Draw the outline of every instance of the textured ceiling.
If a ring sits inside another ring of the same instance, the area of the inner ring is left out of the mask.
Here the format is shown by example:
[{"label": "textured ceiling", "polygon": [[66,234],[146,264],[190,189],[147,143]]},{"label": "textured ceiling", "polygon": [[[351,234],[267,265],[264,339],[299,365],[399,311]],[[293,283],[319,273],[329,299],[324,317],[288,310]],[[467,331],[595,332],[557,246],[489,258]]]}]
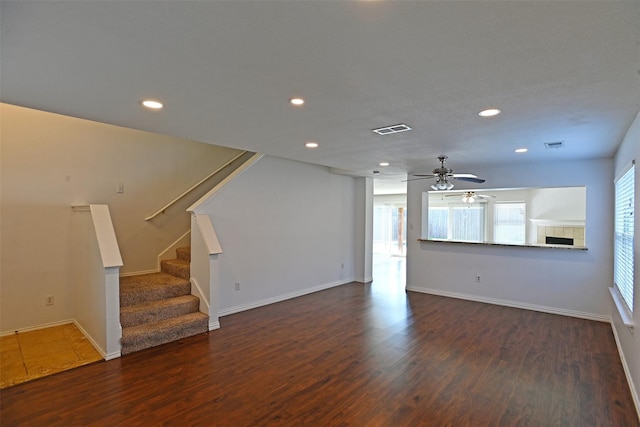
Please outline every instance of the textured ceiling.
[{"label": "textured ceiling", "polygon": [[[325,1],[5,1],[1,1],[0,99],[7,103],[313,163],[371,177],[373,169],[397,181],[406,172],[428,172],[438,165],[435,157],[445,153],[454,172],[473,172],[474,165],[510,162],[558,161],[612,156],[640,107],[640,1],[619,1]],[[406,122],[414,131],[385,136],[375,135],[370,129]],[[148,96],[165,102],[164,110],[155,113],[141,108],[139,102]],[[485,120],[476,114],[486,107],[499,107],[504,113]],[[287,102],[291,96],[303,96],[307,104],[296,109]],[[564,149],[545,150],[544,142],[565,141]],[[316,150],[305,149],[305,141],[319,142]],[[530,148],[525,155],[512,152],[517,147]],[[390,167],[377,166],[380,161],[389,161]]]}]

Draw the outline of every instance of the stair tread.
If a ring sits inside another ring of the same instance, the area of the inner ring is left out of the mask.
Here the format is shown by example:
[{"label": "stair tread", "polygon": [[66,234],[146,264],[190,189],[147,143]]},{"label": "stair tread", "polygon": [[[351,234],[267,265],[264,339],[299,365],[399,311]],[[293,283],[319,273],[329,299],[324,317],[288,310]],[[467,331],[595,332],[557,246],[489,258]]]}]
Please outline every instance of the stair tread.
[{"label": "stair tread", "polygon": [[120,292],[126,291],[125,292],[136,289],[140,287],[157,287],[168,286],[178,284],[182,284],[189,281],[185,279],[162,272],[152,273],[130,276],[120,277]]},{"label": "stair tread", "polygon": [[177,258],[175,259],[162,260],[162,263],[173,264],[173,265],[188,266],[190,265],[190,260],[180,259]]},{"label": "stair tread", "polygon": [[160,335],[166,335],[168,331],[182,327],[188,327],[191,325],[201,322],[207,322],[208,326],[208,316],[200,312],[197,312],[167,319],[161,321],[123,328],[122,335],[122,340],[123,344],[126,344],[133,340],[145,335],[153,336]]},{"label": "stair tread", "polygon": [[148,310],[148,309],[156,307],[165,307],[169,306],[182,304],[186,302],[190,302],[194,300],[199,300],[198,298],[190,294],[188,295],[183,295],[175,297],[168,298],[160,300],[146,301],[137,304],[126,306],[121,308],[121,314],[124,313],[140,311]]},{"label": "stair tread", "polygon": [[191,284],[189,280],[171,275],[166,273],[150,273],[148,274],[129,276],[120,278],[120,303],[121,307],[135,305],[147,301],[154,301],[191,294]]},{"label": "stair tread", "polygon": [[156,301],[146,301],[133,305],[122,307],[120,311],[120,323],[123,328],[128,327],[161,321],[161,320],[197,312],[199,308],[199,299],[191,294],[182,296],[164,299]]},{"label": "stair tread", "polygon": [[138,351],[157,346],[202,333],[208,332],[208,316],[202,313],[198,312],[154,323],[126,328],[123,328],[121,354],[126,355]]},{"label": "stair tread", "polygon": [[183,259],[172,259],[168,260],[161,260],[161,268],[162,272],[179,277],[186,279],[190,279],[190,261]]}]

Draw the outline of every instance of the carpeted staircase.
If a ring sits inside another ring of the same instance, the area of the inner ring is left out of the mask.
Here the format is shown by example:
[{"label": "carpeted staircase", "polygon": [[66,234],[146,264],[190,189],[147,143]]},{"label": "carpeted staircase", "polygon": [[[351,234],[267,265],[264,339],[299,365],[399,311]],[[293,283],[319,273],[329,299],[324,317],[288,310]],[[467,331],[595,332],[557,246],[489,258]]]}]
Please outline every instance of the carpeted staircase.
[{"label": "carpeted staircase", "polygon": [[190,247],[176,249],[177,259],[161,261],[161,272],[120,278],[120,320],[122,328],[122,355],[170,342],[189,336],[208,331],[208,316],[199,311],[199,299],[191,294],[190,273]]}]

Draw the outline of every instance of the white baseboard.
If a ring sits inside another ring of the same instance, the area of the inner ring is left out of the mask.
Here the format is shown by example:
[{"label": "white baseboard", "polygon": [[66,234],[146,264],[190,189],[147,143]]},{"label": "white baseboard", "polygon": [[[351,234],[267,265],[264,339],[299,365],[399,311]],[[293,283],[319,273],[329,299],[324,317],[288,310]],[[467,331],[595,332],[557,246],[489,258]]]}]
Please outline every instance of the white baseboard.
[{"label": "white baseboard", "polygon": [[26,332],[38,330],[53,327],[60,326],[73,323],[77,325],[74,319],[65,320],[54,322],[39,325],[25,328],[21,328],[16,330],[11,331],[7,331],[0,333],[0,336],[8,336],[13,334]]},{"label": "white baseboard", "polygon": [[353,282],[355,279],[347,279],[349,280],[339,281],[305,289],[290,293],[257,301],[227,308],[221,309],[219,311],[219,316],[221,317],[252,309],[283,301],[305,295],[327,289]]},{"label": "white baseboard", "polygon": [[359,283],[371,283],[373,281],[373,277],[368,277],[366,278],[357,278],[353,280]]},{"label": "white baseboard", "polygon": [[109,360],[120,356],[120,352],[117,352],[117,357],[112,354],[108,354],[100,347],[89,333],[75,320],[71,323],[73,323],[91,343],[93,346],[101,355],[105,360]]},{"label": "white baseboard", "polygon": [[611,316],[564,309],[553,307],[530,304],[514,301],[490,298],[467,294],[444,291],[436,289],[413,286],[407,286],[405,290],[442,296],[479,302],[510,307],[566,316],[611,323]]},{"label": "white baseboard", "polygon": [[611,325],[616,344],[625,375],[627,380],[634,403],[639,420],[640,418],[640,399],[637,391],[634,384],[624,353],[622,349],[621,344],[615,323],[611,320]]},{"label": "white baseboard", "polygon": [[149,270],[133,272],[124,273],[120,274],[119,278],[120,277],[126,277],[139,275],[146,274],[159,273],[160,271],[160,269],[155,269],[153,270]]},{"label": "white baseboard", "polygon": [[210,318],[208,326],[209,330],[210,331],[215,330],[220,328],[220,324],[219,320],[213,321]]}]

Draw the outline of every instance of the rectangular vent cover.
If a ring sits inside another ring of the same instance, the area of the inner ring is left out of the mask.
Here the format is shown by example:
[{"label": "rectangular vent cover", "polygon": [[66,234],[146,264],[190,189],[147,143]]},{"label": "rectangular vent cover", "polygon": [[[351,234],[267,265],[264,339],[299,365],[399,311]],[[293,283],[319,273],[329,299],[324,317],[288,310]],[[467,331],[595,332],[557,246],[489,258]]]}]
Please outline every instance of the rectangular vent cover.
[{"label": "rectangular vent cover", "polygon": [[555,149],[564,147],[564,141],[559,141],[555,142],[551,142],[545,143],[544,144],[547,149]]},{"label": "rectangular vent cover", "polygon": [[387,135],[402,132],[408,131],[412,130],[412,128],[405,124],[398,124],[394,125],[380,128],[374,129],[372,131],[380,135]]}]

